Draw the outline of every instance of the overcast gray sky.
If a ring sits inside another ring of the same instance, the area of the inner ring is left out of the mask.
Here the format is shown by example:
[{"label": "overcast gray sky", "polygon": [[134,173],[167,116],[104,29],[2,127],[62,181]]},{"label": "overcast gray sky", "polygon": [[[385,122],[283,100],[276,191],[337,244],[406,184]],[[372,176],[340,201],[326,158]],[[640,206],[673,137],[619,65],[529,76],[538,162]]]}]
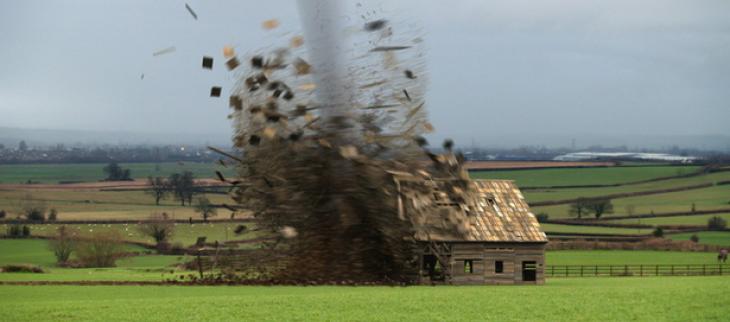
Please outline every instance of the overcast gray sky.
[{"label": "overcast gray sky", "polygon": [[[730,0],[626,0],[598,1],[581,0],[437,1],[410,0],[385,2],[360,1],[376,10],[384,9],[383,17],[400,16],[419,22],[425,31],[430,79],[427,109],[439,135],[482,142],[514,136],[539,138],[546,135],[573,137],[597,135],[730,135]],[[227,100],[208,98],[210,84],[232,85],[233,80],[223,67],[211,72],[199,68],[202,54],[219,56],[223,45],[234,44],[240,52],[259,49],[273,38],[259,27],[263,19],[278,18],[283,24],[279,32],[300,30],[295,1],[187,1],[200,17],[196,22],[184,8],[185,1],[62,1],[0,0],[0,127],[166,132],[188,132],[226,135],[231,132],[227,118]],[[174,53],[153,57],[152,52],[171,46],[178,48]]]}]

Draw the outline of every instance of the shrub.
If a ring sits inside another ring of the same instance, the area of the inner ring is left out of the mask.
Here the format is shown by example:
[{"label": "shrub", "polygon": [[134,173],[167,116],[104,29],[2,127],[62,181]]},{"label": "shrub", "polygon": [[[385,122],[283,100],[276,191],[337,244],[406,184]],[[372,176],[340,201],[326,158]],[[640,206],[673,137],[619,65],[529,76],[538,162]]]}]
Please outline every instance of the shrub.
[{"label": "shrub", "polygon": [[48,221],[56,221],[57,219],[58,213],[56,209],[55,208],[51,208],[48,215]]},{"label": "shrub", "polygon": [[43,201],[34,199],[31,194],[27,194],[21,201],[21,205],[20,206],[22,215],[26,217],[27,220],[32,221],[38,221],[42,222],[45,221],[46,204]]},{"label": "shrub", "polygon": [[22,228],[20,225],[14,224],[13,225],[9,225],[7,229],[7,233],[6,233],[8,237],[18,238],[22,237]]},{"label": "shrub", "polygon": [[76,248],[77,257],[81,266],[88,267],[114,267],[117,259],[123,255],[123,246],[121,233],[117,231],[108,231],[104,232],[96,232],[89,238],[79,242]]},{"label": "shrub", "polygon": [[2,219],[6,217],[7,215],[6,211],[4,210],[0,210],[0,219]]},{"label": "shrub", "polygon": [[61,266],[65,265],[68,261],[72,253],[75,249],[77,244],[76,238],[77,232],[74,230],[65,226],[60,226],[57,230],[57,234],[54,239],[49,241],[49,249],[54,252],[57,262]]},{"label": "shrub", "polygon": [[724,230],[727,226],[727,222],[723,218],[716,216],[714,216],[708,220],[708,229],[713,230]]},{"label": "shrub", "polygon": [[541,223],[546,222],[549,218],[549,214],[548,214],[544,212],[540,212],[542,213],[538,213],[536,216],[537,221]]},{"label": "shrub", "polygon": [[695,242],[693,243],[698,243],[699,241],[699,236],[696,234],[694,234],[690,236],[690,241]]},{"label": "shrub", "polygon": [[167,214],[163,212],[164,213],[154,213],[144,222],[140,223],[139,228],[138,228],[141,233],[154,239],[159,249],[161,246],[163,251],[169,248],[168,241],[173,234],[175,226],[173,221],[169,218]]},{"label": "shrub", "polygon": [[664,232],[662,228],[661,227],[657,227],[653,232],[652,234],[654,237],[661,238],[664,236]]},{"label": "shrub", "polygon": [[10,264],[2,266],[2,272],[7,273],[44,273],[43,269],[38,266],[27,264]]},{"label": "shrub", "polygon": [[30,227],[26,225],[23,225],[22,228],[22,237],[29,237],[31,234]]},{"label": "shrub", "polygon": [[240,235],[246,232],[248,228],[244,225],[239,225],[235,228],[234,232],[236,235]]}]

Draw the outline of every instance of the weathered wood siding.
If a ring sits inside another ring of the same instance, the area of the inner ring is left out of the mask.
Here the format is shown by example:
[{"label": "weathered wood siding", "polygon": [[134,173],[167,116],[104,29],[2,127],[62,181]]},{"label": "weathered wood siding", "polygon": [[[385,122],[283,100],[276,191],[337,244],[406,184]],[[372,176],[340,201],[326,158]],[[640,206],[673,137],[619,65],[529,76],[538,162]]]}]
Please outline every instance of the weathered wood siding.
[{"label": "weathered wood siding", "polygon": [[[545,244],[541,243],[472,243],[452,243],[450,262],[452,275],[451,284],[544,284]],[[522,264],[527,261],[534,261],[536,265],[536,282],[523,282]],[[502,261],[504,270],[500,273],[495,272],[496,261]],[[465,261],[472,261],[472,273],[465,271]]]}]

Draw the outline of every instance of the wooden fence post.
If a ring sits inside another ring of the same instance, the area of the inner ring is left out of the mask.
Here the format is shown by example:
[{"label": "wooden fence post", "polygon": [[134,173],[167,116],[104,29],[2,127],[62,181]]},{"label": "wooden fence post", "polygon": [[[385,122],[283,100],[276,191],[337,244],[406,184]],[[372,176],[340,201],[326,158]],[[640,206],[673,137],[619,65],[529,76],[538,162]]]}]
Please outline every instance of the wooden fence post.
[{"label": "wooden fence post", "polygon": [[644,277],[643,276],[643,265],[640,265],[640,276]]},{"label": "wooden fence post", "polygon": [[595,274],[593,275],[598,276],[598,265],[596,265],[595,268]]},{"label": "wooden fence post", "polygon": [[628,265],[625,265],[624,270],[624,276],[628,276]]},{"label": "wooden fence post", "polygon": [[674,276],[674,265],[672,265],[674,264],[670,265],[671,272],[670,275],[673,276]]},{"label": "wooden fence post", "polygon": [[655,276],[659,276],[659,265],[656,265],[655,268]]},{"label": "wooden fence post", "polygon": [[706,264],[703,264],[702,271],[703,273],[702,274],[703,276],[706,275]]},{"label": "wooden fence post", "polygon": [[584,267],[582,264],[580,267],[580,276],[583,277],[583,273]]}]

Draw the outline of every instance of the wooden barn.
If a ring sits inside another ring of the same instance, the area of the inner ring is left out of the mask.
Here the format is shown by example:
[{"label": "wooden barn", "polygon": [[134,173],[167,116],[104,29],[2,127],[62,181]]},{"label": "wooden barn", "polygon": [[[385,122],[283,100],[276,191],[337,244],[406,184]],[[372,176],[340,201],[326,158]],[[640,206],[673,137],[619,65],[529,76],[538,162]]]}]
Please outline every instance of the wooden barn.
[{"label": "wooden barn", "polygon": [[504,180],[415,180],[411,178],[401,177],[396,179],[398,194],[397,206],[399,213],[418,212],[423,214],[415,217],[416,239],[422,244],[420,281],[424,284],[440,283],[449,284],[544,284],[545,248],[548,240],[517,187],[512,181]]}]

